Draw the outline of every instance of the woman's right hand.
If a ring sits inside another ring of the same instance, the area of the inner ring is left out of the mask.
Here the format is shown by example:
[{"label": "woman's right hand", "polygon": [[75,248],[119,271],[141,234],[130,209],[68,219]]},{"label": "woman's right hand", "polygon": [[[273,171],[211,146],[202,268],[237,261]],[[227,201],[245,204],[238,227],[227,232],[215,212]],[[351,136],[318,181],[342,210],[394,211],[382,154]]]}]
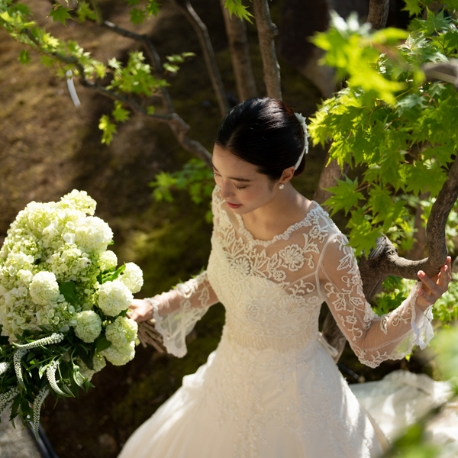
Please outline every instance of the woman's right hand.
[{"label": "woman's right hand", "polygon": [[151,303],[143,299],[134,299],[129,308],[128,316],[132,319],[138,323],[149,320],[153,318],[153,309]]}]

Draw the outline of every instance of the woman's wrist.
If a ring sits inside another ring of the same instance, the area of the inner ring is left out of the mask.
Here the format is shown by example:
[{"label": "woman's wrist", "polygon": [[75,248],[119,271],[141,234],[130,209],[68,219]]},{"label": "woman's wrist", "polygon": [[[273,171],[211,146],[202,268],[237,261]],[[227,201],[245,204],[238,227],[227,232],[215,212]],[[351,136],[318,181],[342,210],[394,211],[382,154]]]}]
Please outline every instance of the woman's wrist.
[{"label": "woman's wrist", "polygon": [[147,298],[143,299],[149,304],[150,304],[150,308],[147,315],[148,317],[145,319],[150,320],[154,320],[154,314],[158,312],[159,308],[160,302],[156,297],[151,297],[153,298]]}]

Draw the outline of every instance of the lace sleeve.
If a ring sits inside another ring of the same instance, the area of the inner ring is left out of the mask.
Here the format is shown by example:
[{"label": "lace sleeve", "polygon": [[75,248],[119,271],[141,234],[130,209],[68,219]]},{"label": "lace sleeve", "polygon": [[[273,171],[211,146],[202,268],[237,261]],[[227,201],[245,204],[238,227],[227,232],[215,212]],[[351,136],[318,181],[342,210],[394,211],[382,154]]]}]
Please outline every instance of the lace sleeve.
[{"label": "lace sleeve", "polygon": [[202,274],[184,283],[179,284],[171,291],[146,299],[152,304],[156,330],[162,335],[167,352],[178,357],[182,357],[187,353],[186,342],[186,336],[191,332],[195,325],[204,315],[207,311],[209,307],[217,302],[216,296],[207,278],[206,271]]},{"label": "lace sleeve", "polygon": [[[191,332],[195,325],[205,314],[210,306],[218,302],[218,299],[208,279],[206,271],[196,277],[184,283],[177,285],[173,290],[154,297],[145,299],[152,304],[156,330],[162,335],[164,345],[169,353],[182,358],[187,353],[186,340],[186,336]],[[215,202],[219,188],[215,187],[212,200],[212,210],[214,217],[214,226],[217,225],[219,209]]]},{"label": "lace sleeve", "polygon": [[356,260],[346,238],[340,232],[331,236],[327,242],[322,252],[319,269],[319,277],[320,287],[334,317],[358,358],[363,363],[371,367],[376,367],[383,361],[389,359],[401,359],[410,352],[415,344],[423,348],[427,345],[433,335],[431,306],[424,310],[415,304],[418,290],[422,286],[418,283],[409,296],[397,309],[383,316],[376,316],[363,294],[362,282]]}]

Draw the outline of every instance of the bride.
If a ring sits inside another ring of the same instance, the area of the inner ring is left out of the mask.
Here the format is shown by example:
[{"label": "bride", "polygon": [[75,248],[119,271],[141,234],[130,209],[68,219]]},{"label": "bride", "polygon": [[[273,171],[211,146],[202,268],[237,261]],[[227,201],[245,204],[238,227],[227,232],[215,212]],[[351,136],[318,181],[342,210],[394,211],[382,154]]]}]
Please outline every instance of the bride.
[{"label": "bride", "polygon": [[212,204],[214,219],[211,255],[205,272],[170,291],[149,299],[135,300],[131,307],[131,317],[139,322],[153,318],[169,353],[182,357],[186,352],[185,337],[210,306],[220,301],[226,307],[226,321],[219,346],[195,374],[184,377],[182,387],[147,421],[129,439],[121,453],[121,458],[284,458],[376,457],[382,453],[383,435],[359,403],[340,374],[318,330],[318,318],[322,301],[326,302],[358,358],[369,367],[377,367],[383,360],[403,358],[415,345],[426,346],[432,335],[430,306],[446,291],[450,278],[450,257],[434,280],[419,272],[419,284],[396,310],[382,317],[376,316],[364,297],[356,260],[346,239],[321,207],[298,193],[291,184],[291,179],[303,171],[308,144],[305,120],[284,103],[275,99],[259,98],[245,101],[230,110],[219,129],[213,153],[213,167],[216,184]]}]

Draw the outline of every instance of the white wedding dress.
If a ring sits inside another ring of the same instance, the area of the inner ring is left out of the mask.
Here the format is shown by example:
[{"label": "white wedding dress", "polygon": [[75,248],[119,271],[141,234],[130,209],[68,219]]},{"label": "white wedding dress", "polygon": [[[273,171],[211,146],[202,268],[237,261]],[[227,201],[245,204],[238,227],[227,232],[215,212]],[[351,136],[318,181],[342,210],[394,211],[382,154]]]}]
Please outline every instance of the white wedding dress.
[{"label": "white wedding dress", "polygon": [[318,319],[321,305],[325,300],[358,358],[373,368],[386,359],[398,359],[410,352],[414,343],[424,347],[432,336],[430,308],[425,313],[415,306],[416,290],[393,312],[382,317],[376,316],[363,296],[361,280],[354,255],[345,238],[319,205],[313,202],[305,218],[270,241],[256,240],[244,226],[243,219],[226,207],[216,187],[213,197],[214,227],[211,252],[207,271],[170,292],[157,297],[163,305],[155,310],[156,328],[162,333],[167,350],[178,357],[186,353],[185,337],[210,306],[219,300],[226,307],[226,320],[220,344],[195,374],[184,377],[182,387],[147,421],[134,433],[121,452],[121,458],[353,458],[376,457],[382,453],[384,437],[358,401],[339,372],[330,354],[331,350],[318,333]]}]

